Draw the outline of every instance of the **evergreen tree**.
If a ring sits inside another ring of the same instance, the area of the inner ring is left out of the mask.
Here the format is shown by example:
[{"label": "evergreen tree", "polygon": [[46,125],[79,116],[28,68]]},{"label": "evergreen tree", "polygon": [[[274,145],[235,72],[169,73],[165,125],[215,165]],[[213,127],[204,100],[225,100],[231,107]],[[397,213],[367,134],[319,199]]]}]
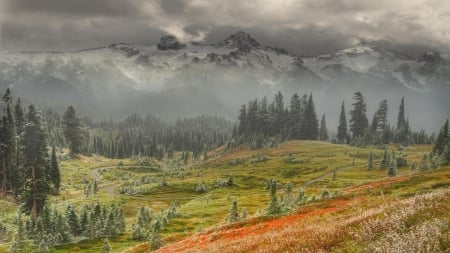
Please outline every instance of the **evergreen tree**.
[{"label": "evergreen tree", "polygon": [[359,138],[364,136],[368,127],[368,121],[366,115],[366,104],[365,99],[360,92],[356,92],[353,97],[354,101],[353,105],[353,109],[350,113],[351,116],[350,121],[350,131],[352,132],[353,138]]},{"label": "evergreen tree", "polygon": [[52,146],[52,150],[50,164],[48,178],[49,183],[51,183],[53,191],[55,194],[59,194],[60,184],[61,179],[60,176],[60,172],[58,162],[57,160],[55,146]]},{"label": "evergreen tree", "polygon": [[296,202],[298,204],[304,204],[306,202],[306,198],[305,193],[303,189],[304,188],[299,188],[297,197]]},{"label": "evergreen tree", "polygon": [[153,225],[153,230],[151,234],[150,239],[149,245],[151,250],[155,250],[158,249],[163,246],[163,242],[161,238],[160,233],[162,226],[161,222],[158,218]]},{"label": "evergreen tree", "polygon": [[66,140],[69,144],[69,148],[71,155],[75,155],[80,153],[81,149],[82,139],[81,122],[77,115],[76,114],[75,108],[73,106],[69,106],[63,116],[64,132],[64,133]]},{"label": "evergreen tree", "polygon": [[14,235],[13,240],[9,249],[8,250],[9,253],[13,253],[20,252],[20,251],[24,246],[24,241],[26,238],[25,228],[24,226],[21,212],[19,211],[17,216],[15,220],[15,224],[17,229]]},{"label": "evergreen tree", "polygon": [[396,168],[395,157],[393,157],[390,161],[388,170],[387,174],[389,177],[393,177],[396,176]]},{"label": "evergreen tree", "polygon": [[402,97],[399,109],[399,111],[397,119],[397,124],[395,132],[395,136],[396,142],[399,142],[404,143],[407,141],[407,137],[409,129],[408,123],[405,119],[405,106],[404,97]]},{"label": "evergreen tree", "polygon": [[24,203],[24,208],[26,212],[31,212],[34,217],[38,217],[43,208],[50,189],[45,172],[49,166],[46,136],[41,123],[41,120],[34,106],[30,105],[28,108],[27,119],[27,124],[25,128],[24,137],[23,158],[26,180],[24,183],[22,190],[21,198]]},{"label": "evergreen tree", "polygon": [[277,184],[275,180],[271,179],[269,182],[269,184],[270,200],[269,205],[266,210],[266,215],[273,216],[277,215],[281,213],[281,209],[276,195]]},{"label": "evergreen tree", "polygon": [[302,111],[301,102],[300,98],[296,92],[292,97],[291,97],[289,109],[290,107],[289,116],[289,123],[291,131],[291,138],[294,139],[301,139],[302,134],[301,129],[301,121]]},{"label": "evergreen tree", "polygon": [[13,186],[16,193],[16,196],[21,187],[23,183],[24,177],[22,162],[22,155],[21,148],[23,145],[23,136],[26,122],[24,112],[22,107],[20,98],[19,98],[14,108],[14,115],[16,127],[17,137],[17,142],[16,140],[17,148],[16,157],[15,170],[13,174],[14,181],[15,185]]},{"label": "evergreen tree", "polygon": [[420,164],[419,167],[419,169],[423,172],[428,170],[429,169],[428,158],[427,154],[424,154]]},{"label": "evergreen tree", "polygon": [[260,132],[264,135],[268,135],[269,133],[270,117],[268,107],[268,101],[266,97],[263,97],[263,98],[261,101],[259,112],[258,120],[260,129]]},{"label": "evergreen tree", "polygon": [[320,124],[319,137],[320,140],[323,141],[328,141],[328,135],[326,123],[325,114],[323,114]]},{"label": "evergreen tree", "polygon": [[381,142],[385,144],[390,142],[389,127],[387,121],[387,117],[388,109],[387,100],[385,99],[381,101],[377,110],[375,113],[373,122],[372,123],[371,129]]},{"label": "evergreen tree", "polygon": [[19,136],[23,133],[25,125],[25,117],[21,103],[21,101],[19,97],[14,108],[14,112],[16,123],[16,127],[17,133]]},{"label": "evergreen tree", "polygon": [[441,163],[444,165],[450,165],[450,140],[445,146],[444,150],[441,156]]},{"label": "evergreen tree", "polygon": [[347,143],[348,141],[348,136],[347,123],[345,109],[344,101],[343,101],[341,106],[341,110],[340,115],[338,128],[337,139],[340,143]]},{"label": "evergreen tree", "polygon": [[65,216],[68,223],[71,234],[75,235],[79,235],[80,231],[80,228],[78,216],[76,212],[75,207],[71,204],[70,204],[66,207]]},{"label": "evergreen tree", "polygon": [[4,94],[3,99],[5,106],[5,114],[2,119],[2,123],[0,127],[0,164],[1,168],[0,173],[0,196],[4,196],[8,191],[14,193],[16,187],[20,185],[20,183],[16,181],[18,174],[18,169],[16,165],[17,152],[16,133],[15,122],[13,109],[12,98],[10,89],[8,88]]},{"label": "evergreen tree", "polygon": [[235,222],[239,220],[239,215],[238,211],[237,200],[235,200],[237,199],[233,200],[232,206],[229,211],[227,218],[227,220],[230,224],[231,223]]},{"label": "evergreen tree", "polygon": [[387,149],[385,149],[383,155],[382,160],[380,162],[380,169],[386,169],[388,167],[389,161],[388,155],[387,153]]},{"label": "evergreen tree", "polygon": [[283,97],[282,93],[279,91],[275,96],[273,104],[274,104],[274,116],[273,114],[274,121],[273,125],[275,126],[273,128],[276,134],[280,133],[283,129],[285,124],[285,111]]},{"label": "evergreen tree", "polygon": [[318,122],[315,110],[314,102],[313,101],[312,94],[310,94],[303,121],[304,125],[303,129],[305,136],[304,140],[305,139],[310,140],[317,140],[318,138],[319,129]]},{"label": "evergreen tree", "polygon": [[449,141],[450,137],[449,130],[449,123],[447,119],[444,125],[441,129],[435,143],[435,145],[433,148],[432,154],[437,156],[441,155],[444,150],[445,146]]},{"label": "evergreen tree", "polygon": [[322,190],[321,197],[321,199],[328,199],[330,194],[328,190],[325,188]]}]

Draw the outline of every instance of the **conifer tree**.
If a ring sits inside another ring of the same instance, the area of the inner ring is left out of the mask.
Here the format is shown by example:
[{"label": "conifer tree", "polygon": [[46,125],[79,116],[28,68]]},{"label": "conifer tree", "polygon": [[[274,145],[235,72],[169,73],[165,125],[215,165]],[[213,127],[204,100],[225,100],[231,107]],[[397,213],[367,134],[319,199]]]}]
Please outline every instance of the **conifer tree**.
[{"label": "conifer tree", "polygon": [[393,157],[390,161],[388,170],[387,174],[389,177],[393,177],[396,176],[396,167],[395,158]]},{"label": "conifer tree", "polygon": [[300,139],[302,135],[301,130],[301,119],[302,113],[301,102],[300,98],[296,92],[291,98],[290,103],[289,110],[290,108],[289,115],[289,123],[291,131],[291,138],[294,139]]},{"label": "conifer tree", "polygon": [[52,146],[52,150],[50,164],[48,178],[49,182],[52,186],[53,191],[55,194],[59,194],[60,184],[61,179],[60,176],[60,172],[58,162],[57,160],[55,146]]},{"label": "conifer tree", "polygon": [[306,198],[305,193],[303,188],[299,188],[297,197],[296,202],[298,204],[304,204],[306,202]]},{"label": "conifer tree", "polygon": [[341,106],[341,110],[340,115],[338,128],[337,139],[340,143],[347,143],[348,141],[348,135],[347,124],[345,108],[344,101],[343,101]]},{"label": "conifer tree", "polygon": [[231,207],[227,216],[227,220],[230,224],[231,223],[235,222],[239,220],[239,215],[238,211],[237,200],[235,200],[237,199],[233,200],[232,207]]},{"label": "conifer tree", "polygon": [[66,207],[65,216],[68,223],[71,234],[75,235],[79,235],[80,231],[80,228],[78,216],[75,210],[75,207],[71,204],[70,204]]},{"label": "conifer tree", "polygon": [[46,171],[49,166],[46,135],[42,126],[40,116],[38,115],[34,106],[30,105],[28,108],[27,119],[27,124],[25,128],[24,136],[23,159],[26,179],[23,186],[21,197],[24,204],[24,208],[26,212],[31,212],[35,218],[38,217],[43,208],[49,192],[50,188],[47,181]]},{"label": "conifer tree", "polygon": [[281,209],[276,195],[277,184],[275,180],[271,179],[269,182],[269,184],[270,200],[269,205],[266,210],[266,215],[273,216],[277,215],[281,213]]},{"label": "conifer tree", "polygon": [[274,119],[274,130],[277,134],[281,132],[282,131],[285,124],[285,111],[283,97],[283,96],[280,90],[275,96],[273,104],[274,104],[274,113],[273,117]]},{"label": "conifer tree", "polygon": [[150,239],[149,245],[151,250],[155,250],[158,249],[163,246],[163,242],[160,235],[160,232],[162,228],[162,225],[160,219],[157,219],[154,224],[153,226],[153,230],[151,234]]},{"label": "conifer tree", "polygon": [[326,123],[325,114],[323,114],[320,124],[319,136],[319,140],[324,141],[328,141],[328,133]]},{"label": "conifer tree", "polygon": [[353,138],[357,138],[362,137],[364,136],[368,127],[368,121],[366,115],[366,104],[365,99],[361,93],[360,92],[356,92],[353,97],[354,101],[353,105],[353,109],[350,113],[351,116],[350,121],[350,131],[352,132]]},{"label": "conifer tree", "polygon": [[432,154],[437,156],[441,155],[444,150],[445,146],[449,141],[450,137],[449,130],[449,123],[447,119],[444,125],[441,129],[435,143],[435,145],[433,148]]},{"label": "conifer tree", "polygon": [[426,154],[424,154],[420,164],[419,167],[419,169],[423,172],[428,170],[429,168],[428,159],[428,155]]},{"label": "conifer tree", "polygon": [[23,133],[25,125],[25,117],[21,103],[21,101],[19,97],[14,108],[14,113],[16,125],[17,134],[20,136]]},{"label": "conifer tree", "polygon": [[0,186],[0,196],[4,196],[8,191],[15,193],[15,189],[21,184],[16,180],[19,175],[17,166],[16,161],[17,156],[16,154],[17,150],[16,135],[17,134],[15,124],[14,114],[13,110],[12,97],[9,87],[3,97],[3,101],[5,105],[5,114],[1,120],[2,124],[0,126]]},{"label": "conifer tree", "polygon": [[75,108],[73,106],[69,106],[63,116],[64,132],[64,133],[66,140],[69,144],[69,148],[71,155],[75,155],[79,154],[81,150],[82,138],[81,126],[81,122],[77,115],[76,114]]},{"label": "conifer tree", "polygon": [[310,94],[304,116],[303,123],[305,124],[302,130],[303,131],[305,132],[305,139],[310,140],[317,140],[318,138],[319,131],[319,127],[314,104],[312,96],[312,94]]},{"label": "conifer tree", "polygon": [[380,169],[386,169],[388,167],[389,163],[387,151],[387,149],[385,149],[383,155],[382,160],[380,162]]},{"label": "conifer tree", "polygon": [[24,241],[26,238],[25,228],[24,226],[21,212],[19,211],[15,220],[16,229],[17,229],[14,235],[13,240],[9,249],[8,250],[9,253],[13,253],[20,252],[20,251],[24,246]]},{"label": "conifer tree", "polygon": [[395,132],[395,136],[396,142],[406,143],[407,139],[409,128],[407,120],[405,118],[405,104],[404,97],[402,97],[399,109],[399,111],[397,119],[397,123]]},{"label": "conifer tree", "polygon": [[389,126],[387,122],[387,117],[388,109],[387,100],[383,99],[380,103],[378,108],[374,115],[374,119],[372,123],[371,130],[378,138],[380,142],[385,144],[390,142],[390,133],[389,135],[390,130]]},{"label": "conifer tree", "polygon": [[444,150],[441,156],[441,163],[444,165],[450,165],[450,140],[445,146]]}]

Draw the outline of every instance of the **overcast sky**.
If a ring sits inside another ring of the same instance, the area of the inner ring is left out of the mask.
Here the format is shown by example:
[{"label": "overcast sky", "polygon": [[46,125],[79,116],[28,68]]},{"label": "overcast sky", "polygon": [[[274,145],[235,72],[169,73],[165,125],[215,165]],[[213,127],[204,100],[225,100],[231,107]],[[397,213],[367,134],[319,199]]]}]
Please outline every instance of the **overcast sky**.
[{"label": "overcast sky", "polygon": [[410,54],[420,54],[425,50],[435,49],[447,55],[450,51],[450,0],[364,0],[255,0],[251,1],[235,0],[0,0],[1,6],[0,20],[1,26],[0,46],[5,50],[71,50],[103,46],[116,42],[139,43],[156,43],[163,34],[171,33],[183,41],[195,41],[218,42],[237,30],[249,31],[261,44],[286,48],[298,54],[307,55],[322,53],[354,45],[362,41],[377,41]]}]

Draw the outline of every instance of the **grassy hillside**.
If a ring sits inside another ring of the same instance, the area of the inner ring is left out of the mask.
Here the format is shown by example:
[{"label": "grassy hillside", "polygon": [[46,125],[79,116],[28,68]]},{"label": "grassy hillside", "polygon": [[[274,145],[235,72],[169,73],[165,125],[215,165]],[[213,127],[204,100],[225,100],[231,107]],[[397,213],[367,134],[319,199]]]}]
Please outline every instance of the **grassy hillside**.
[{"label": "grassy hillside", "polygon": [[[108,159],[101,157],[81,157],[75,160],[61,158],[61,167],[63,187],[60,195],[52,197],[48,203],[62,210],[69,202],[79,207],[85,203],[104,202],[116,202],[122,204],[129,232],[119,238],[110,238],[113,252],[144,252],[148,251],[148,244],[130,239],[130,228],[135,219],[138,209],[143,205],[150,207],[156,213],[168,208],[171,203],[176,203],[180,216],[170,219],[162,231],[162,237],[166,245],[160,251],[167,252],[190,250],[223,252],[240,251],[269,251],[354,252],[363,247],[369,249],[383,245],[396,246],[380,233],[393,223],[400,224],[388,231],[396,238],[416,238],[422,229],[442,233],[442,238],[437,243],[448,243],[449,200],[450,168],[442,168],[423,172],[406,167],[397,169],[397,177],[387,178],[387,171],[377,169],[384,150],[377,147],[360,148],[313,141],[290,141],[275,148],[254,150],[243,147],[225,152],[223,148],[210,152],[206,161],[184,163],[180,158],[181,154],[176,154],[176,159],[159,161],[147,158],[136,158],[121,160]],[[294,213],[277,218],[263,217],[270,198],[266,185],[269,178],[278,181],[278,197],[281,198],[288,183],[293,185],[293,196],[297,197],[300,187],[305,191],[307,203],[299,205]],[[54,252],[99,252],[104,243],[100,241],[88,241],[81,238],[79,242],[55,247]],[[413,146],[405,147],[389,146],[389,155],[393,151],[405,154],[409,164],[420,163],[424,153],[431,151],[431,146]],[[225,219],[234,199],[238,202],[239,213],[245,207],[249,218],[229,225]],[[1,201],[3,217],[15,215],[14,205],[9,202]],[[86,196],[83,189],[97,179],[99,192]],[[367,158],[372,150],[374,157],[374,169],[367,170]],[[1,245],[0,252],[5,251],[9,245]],[[330,194],[322,199],[324,188]],[[226,184],[231,175],[233,185]],[[367,223],[374,231],[366,231]],[[199,191],[199,185],[204,185],[203,190]],[[427,194],[417,198],[416,194]],[[397,215],[398,209],[403,211]]]}]

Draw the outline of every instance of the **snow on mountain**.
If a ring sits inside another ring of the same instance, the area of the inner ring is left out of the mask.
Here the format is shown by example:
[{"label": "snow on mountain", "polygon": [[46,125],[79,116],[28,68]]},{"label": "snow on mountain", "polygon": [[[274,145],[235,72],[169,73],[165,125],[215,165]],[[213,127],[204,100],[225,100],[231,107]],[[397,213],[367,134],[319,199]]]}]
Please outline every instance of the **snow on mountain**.
[{"label": "snow on mountain", "polygon": [[[67,53],[34,52],[30,53],[5,53],[0,56],[0,86],[23,86],[36,85],[35,79],[46,78],[75,84],[91,86],[100,78],[106,78],[110,86],[124,85],[139,90],[157,90],[165,87],[167,81],[173,78],[188,68],[200,72],[207,72],[219,67],[236,68],[241,70],[254,72],[261,77],[260,83],[264,83],[268,79],[280,80],[281,76],[287,80],[290,73],[306,71],[298,57],[283,50],[261,46],[257,41],[248,34],[243,32],[237,32],[218,44],[212,45],[193,43],[183,45],[174,37],[169,35],[162,37],[160,42],[155,45],[150,44],[146,45],[113,44],[108,47]],[[111,74],[112,78],[108,78],[107,74]]]},{"label": "snow on mountain", "polygon": [[[117,43],[110,46],[73,52],[0,52],[0,91],[11,86],[15,94],[27,101],[54,107],[75,104],[85,115],[127,115],[131,113],[146,113],[150,111],[158,116],[172,119],[192,114],[213,113],[233,117],[239,105],[247,102],[249,98],[271,96],[280,89],[287,94],[313,92],[323,103],[340,104],[340,99],[357,90],[363,92],[388,91],[396,96],[405,94],[405,92],[424,93],[445,87],[450,88],[450,65],[448,60],[441,57],[438,53],[428,52],[416,59],[394,51],[368,44],[364,44],[318,56],[302,58],[283,49],[264,46],[246,32],[238,32],[215,44],[193,43],[182,43],[173,36],[163,36],[158,43],[139,45],[135,44]],[[378,97],[370,93],[375,101],[388,95],[380,93]],[[326,109],[322,105],[318,103],[318,109]]]},{"label": "snow on mountain", "polygon": [[354,47],[337,51],[332,53],[311,57],[302,58],[304,66],[312,70],[321,77],[331,82],[337,82],[343,78],[347,81],[353,76],[360,82],[362,75],[367,83],[370,84],[370,79],[375,78],[394,85],[400,84],[406,88],[422,92],[431,90],[435,88],[450,87],[450,80],[448,77],[450,73],[450,67],[447,60],[443,59],[437,52],[427,52],[421,58],[416,59],[394,51],[368,44],[361,44]]}]

